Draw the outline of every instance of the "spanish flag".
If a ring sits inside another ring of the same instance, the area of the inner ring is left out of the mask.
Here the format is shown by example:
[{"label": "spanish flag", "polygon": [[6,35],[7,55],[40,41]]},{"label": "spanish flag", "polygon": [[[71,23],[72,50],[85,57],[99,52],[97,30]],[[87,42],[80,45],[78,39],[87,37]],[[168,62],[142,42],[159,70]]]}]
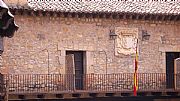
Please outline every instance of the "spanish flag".
[{"label": "spanish flag", "polygon": [[137,51],[138,41],[137,39],[136,49],[136,53],[135,56],[136,54],[135,59],[135,66],[134,79],[134,91],[133,89],[134,93],[134,96],[137,96],[138,83],[137,76],[138,62],[138,52]]}]

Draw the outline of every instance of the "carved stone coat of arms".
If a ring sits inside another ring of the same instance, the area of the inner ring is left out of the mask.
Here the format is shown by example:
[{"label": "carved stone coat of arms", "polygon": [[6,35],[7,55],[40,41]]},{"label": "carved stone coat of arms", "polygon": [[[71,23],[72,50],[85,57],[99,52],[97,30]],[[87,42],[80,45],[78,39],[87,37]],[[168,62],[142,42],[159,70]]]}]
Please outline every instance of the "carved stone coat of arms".
[{"label": "carved stone coat of arms", "polygon": [[138,33],[138,28],[127,28],[117,27],[116,29],[115,27],[115,32],[117,35],[118,36],[116,40],[115,47],[115,52],[116,50],[115,55],[123,54],[126,55],[131,55],[135,53],[135,49],[137,45]]}]

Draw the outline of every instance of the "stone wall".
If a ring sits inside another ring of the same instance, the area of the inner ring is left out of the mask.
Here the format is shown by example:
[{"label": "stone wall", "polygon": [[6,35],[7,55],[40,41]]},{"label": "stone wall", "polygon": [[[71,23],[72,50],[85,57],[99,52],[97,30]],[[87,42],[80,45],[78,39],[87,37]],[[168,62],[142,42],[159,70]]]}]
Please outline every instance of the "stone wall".
[{"label": "stone wall", "polygon": [[[5,48],[3,56],[3,65],[0,70],[3,72],[16,73],[20,74],[24,73],[35,74],[37,73],[42,74],[47,74],[49,69],[49,73],[56,74],[65,74],[65,56],[67,50],[84,51],[86,52],[85,72],[88,74],[91,73],[101,74],[110,73],[134,73],[134,54],[128,55],[120,54],[115,56],[115,48],[116,40],[110,40],[109,35],[109,31],[110,27],[134,28],[138,28],[138,36],[139,42],[138,46],[139,60],[139,65],[138,72],[149,73],[153,73],[158,72],[165,73],[166,69],[165,64],[165,52],[170,51],[180,51],[180,44],[178,44],[180,39],[180,26],[179,22],[158,21],[124,20],[101,19],[95,18],[96,19],[80,18],[65,18],[53,17],[45,16],[47,17],[20,15],[15,15],[16,22],[20,27],[18,31],[12,39],[5,38]],[[142,30],[147,30],[148,34],[150,34],[150,39],[142,41]]]}]

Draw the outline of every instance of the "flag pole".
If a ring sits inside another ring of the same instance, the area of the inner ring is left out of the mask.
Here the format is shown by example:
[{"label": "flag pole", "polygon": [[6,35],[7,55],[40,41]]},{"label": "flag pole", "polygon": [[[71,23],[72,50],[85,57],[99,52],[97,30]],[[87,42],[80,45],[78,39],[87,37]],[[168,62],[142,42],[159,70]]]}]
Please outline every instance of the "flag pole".
[{"label": "flag pole", "polygon": [[137,76],[138,62],[138,54],[137,50],[138,42],[138,38],[137,41],[136,48],[135,52],[136,50],[135,55],[135,65],[134,78],[134,86],[133,93],[134,91],[134,96],[137,96],[138,83]]}]

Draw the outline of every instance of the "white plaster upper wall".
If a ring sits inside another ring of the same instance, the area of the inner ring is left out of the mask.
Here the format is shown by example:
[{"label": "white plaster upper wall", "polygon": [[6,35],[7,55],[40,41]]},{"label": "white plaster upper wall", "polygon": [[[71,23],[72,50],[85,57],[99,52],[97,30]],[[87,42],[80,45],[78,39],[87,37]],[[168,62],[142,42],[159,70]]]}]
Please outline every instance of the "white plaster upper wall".
[{"label": "white plaster upper wall", "polygon": [[3,1],[7,4],[18,4],[23,5],[27,4],[27,0],[5,0]]}]

